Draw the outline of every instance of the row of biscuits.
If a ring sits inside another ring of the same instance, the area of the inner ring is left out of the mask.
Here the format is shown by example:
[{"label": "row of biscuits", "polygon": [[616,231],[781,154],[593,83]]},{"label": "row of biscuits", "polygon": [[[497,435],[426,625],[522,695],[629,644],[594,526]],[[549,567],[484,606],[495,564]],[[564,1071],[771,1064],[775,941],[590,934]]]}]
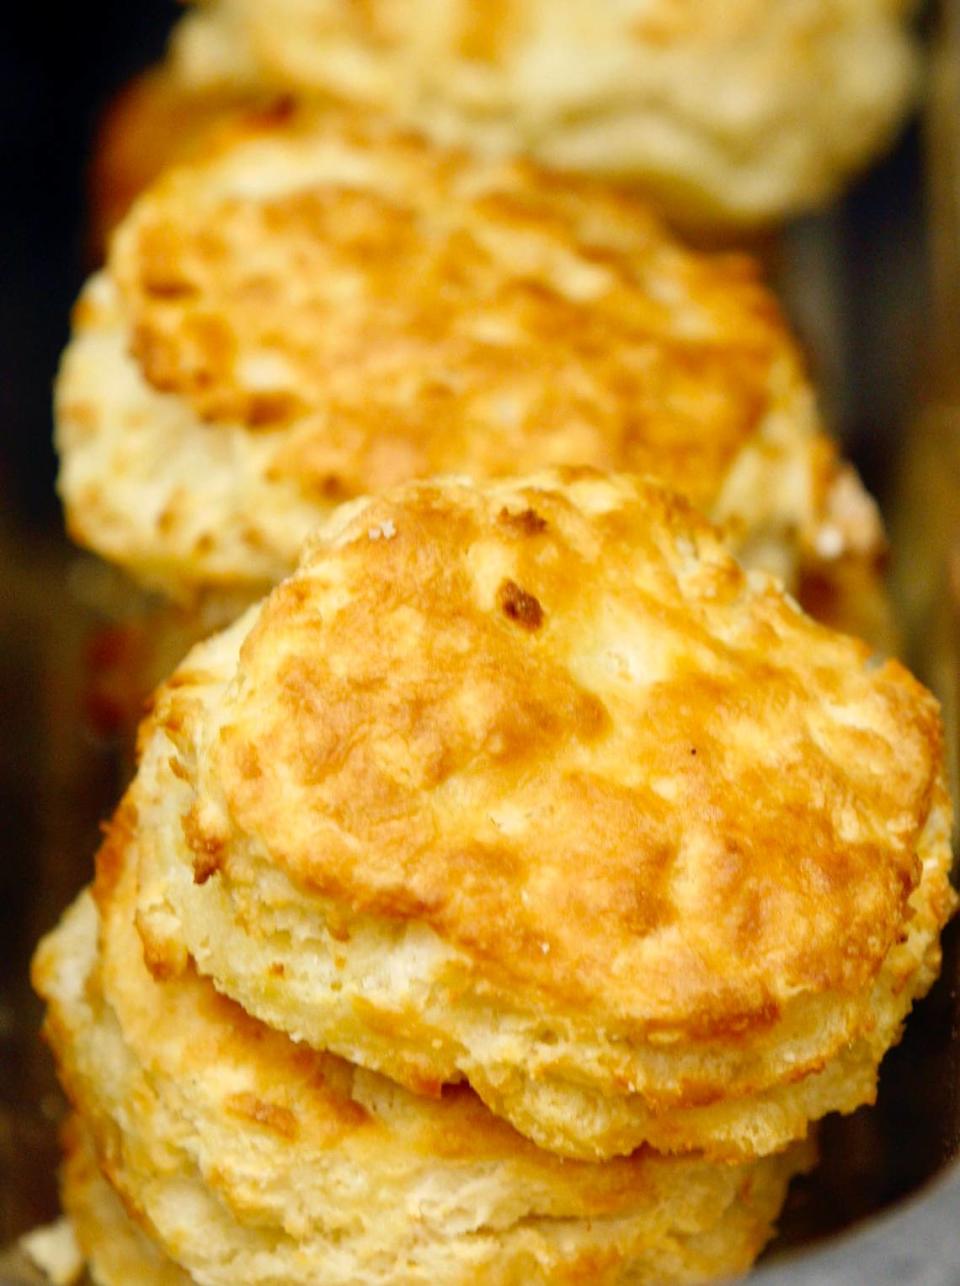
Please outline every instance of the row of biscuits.
[{"label": "row of biscuits", "polygon": [[[33,973],[72,1113],[63,1199],[96,1282],[132,1283],[696,1282],[746,1271],[770,1236],[791,1176],[812,1164],[811,1124],[873,1099],[878,1063],[939,968],[939,932],[955,905],[937,704],[897,663],[805,616],[790,593],[830,603],[830,620],[865,633],[885,618],[877,510],[823,433],[798,351],[747,260],[685,250],[636,196],[501,157],[459,154],[357,109],[282,104],[223,124],[136,203],[79,303],[56,397],[63,497],[73,535],[179,606],[176,641],[224,625],[171,669],[139,734],[138,771],[106,834],[93,883],[39,948]],[[308,55],[310,32],[356,37],[329,5],[298,6],[270,27]],[[224,59],[257,9],[222,3],[187,21]]]}]

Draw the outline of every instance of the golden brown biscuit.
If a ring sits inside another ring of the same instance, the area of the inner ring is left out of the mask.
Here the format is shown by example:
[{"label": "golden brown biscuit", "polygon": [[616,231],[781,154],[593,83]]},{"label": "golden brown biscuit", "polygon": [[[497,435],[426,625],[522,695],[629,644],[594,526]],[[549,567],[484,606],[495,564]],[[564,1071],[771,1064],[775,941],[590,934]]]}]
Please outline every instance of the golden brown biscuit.
[{"label": "golden brown biscuit", "polygon": [[809,1120],[872,1100],[878,1062],[939,967],[938,931],[955,903],[947,881],[950,821],[937,702],[896,663],[871,663],[866,646],[816,625],[763,573],[744,573],[687,504],[648,481],[574,471],[501,485],[432,480],[343,507],[310,542],[297,572],[232,628],[194,651],[162,692],[143,738],[137,797],[143,831],[139,925],[154,969],[179,969],[187,948],[203,972],[267,1023],[427,1093],[465,1077],[491,1107],[543,1147],[586,1158],[628,1152],[645,1140],[662,1150],[701,1148],[717,1158],[769,1152],[804,1134]]},{"label": "golden brown biscuit", "polygon": [[173,172],[140,201],[115,237],[107,270],[93,279],[80,301],[56,396],[61,489],[71,532],[79,541],[181,599],[210,586],[257,595],[292,568],[304,535],[340,501],[414,477],[457,471],[484,479],[570,463],[658,474],[724,523],[743,556],[792,576],[799,566],[830,569],[848,559],[873,565],[881,540],[876,509],[820,431],[812,391],[775,303],[743,257],[695,255],[672,240],[643,204],[586,181],[563,180],[522,165],[477,162],[356,118],[281,113],[241,123],[197,162]]},{"label": "golden brown biscuit", "polygon": [[627,1160],[576,1164],[540,1151],[488,1112],[467,1087],[450,1088],[440,1100],[425,1099],[330,1055],[314,1054],[251,1019],[190,969],[160,982],[150,977],[134,925],[137,848],[146,838],[135,790],[117,818],[99,858],[94,900],[85,893],[38,951],[34,978],[49,1007],[46,1027],[67,1088],[104,1169],[132,1217],[159,1251],[207,1286],[283,1286],[464,1283],[617,1282],[695,1282],[744,1270],[769,1236],[790,1176],[809,1160],[809,1149],[735,1166],[716,1165],[698,1157],[666,1158],[644,1149]]},{"label": "golden brown biscuit", "polygon": [[209,0],[182,24],[171,55],[180,75],[199,84],[265,85],[305,94],[337,95],[475,149],[526,153],[556,168],[588,171],[640,184],[677,218],[699,224],[742,225],[770,221],[824,201],[888,139],[911,97],[916,59],[905,20],[914,6],[907,0],[625,0],[619,3],[568,0],[364,0]]}]

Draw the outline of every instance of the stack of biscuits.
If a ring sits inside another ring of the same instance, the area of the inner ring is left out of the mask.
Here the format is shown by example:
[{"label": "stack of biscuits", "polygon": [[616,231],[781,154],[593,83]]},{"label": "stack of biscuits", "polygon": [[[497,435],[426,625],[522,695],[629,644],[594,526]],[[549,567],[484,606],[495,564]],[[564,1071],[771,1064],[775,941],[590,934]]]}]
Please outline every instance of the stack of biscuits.
[{"label": "stack of biscuits", "polygon": [[[446,81],[394,6],[282,5],[261,32],[258,6],[222,1],[187,22],[190,42],[253,54],[256,32],[287,33],[303,67],[352,67],[356,85],[393,84],[406,103],[272,104],[223,121],[134,203],[79,302],[56,393],[60,483],[71,534],[163,599],[150,666],[165,673],[138,734],[138,770],[106,832],[92,883],[37,950],[33,974],[68,1101],[62,1200],[89,1271],[99,1286],[386,1286],[393,1283],[694,1283],[744,1273],[772,1235],[791,1178],[815,1163],[814,1122],[873,1101],[879,1063],[939,970],[939,934],[954,908],[941,724],[936,702],[901,666],[841,629],[878,639],[888,626],[878,511],[823,431],[797,346],[748,259],[686,249],[637,194],[488,150],[453,151],[412,108],[427,101],[493,119],[494,62],[509,46],[512,89],[531,95],[563,42],[584,31],[586,7],[500,4],[487,79]],[[619,127],[652,156],[625,101]],[[873,5],[795,6],[856,11],[867,25]]]},{"label": "stack of biscuits", "polygon": [[97,1281],[230,1283],[695,1282],[745,1270],[770,1234],[790,1175],[810,1164],[809,1122],[872,1099],[878,1062],[939,965],[938,934],[950,910],[949,825],[936,704],[895,661],[873,666],[867,646],[811,622],[768,574],[744,571],[686,502],[650,480],[571,469],[499,484],[450,479],[408,483],[337,510],[308,541],[296,571],[231,627],[196,647],[161,690],[141,734],[139,772],[109,829],[93,884],[37,953],[34,982],[48,1003],[47,1029],[74,1112],[63,1196]]}]

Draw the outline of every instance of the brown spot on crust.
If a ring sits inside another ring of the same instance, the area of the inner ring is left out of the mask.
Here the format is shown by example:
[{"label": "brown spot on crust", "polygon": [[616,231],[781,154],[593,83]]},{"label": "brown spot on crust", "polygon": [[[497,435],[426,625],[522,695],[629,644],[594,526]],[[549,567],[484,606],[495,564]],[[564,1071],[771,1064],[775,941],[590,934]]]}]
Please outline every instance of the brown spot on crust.
[{"label": "brown spot on crust", "polygon": [[438,1100],[442,1097],[443,1089],[443,1083],[435,1077],[418,1075],[411,1078],[409,1087],[421,1097]]},{"label": "brown spot on crust", "polygon": [[156,300],[171,300],[180,301],[195,295],[197,290],[196,285],[184,270],[183,260],[179,252],[177,229],[168,222],[157,222],[145,231],[140,245],[140,284],[145,293]]},{"label": "brown spot on crust", "polygon": [[296,1117],[292,1111],[284,1106],[267,1102],[250,1092],[242,1092],[231,1096],[224,1102],[227,1111],[238,1117],[262,1126],[272,1132],[289,1141],[295,1140],[299,1132],[299,1125]]},{"label": "brown spot on crust", "polygon": [[497,603],[503,613],[510,619],[530,631],[538,630],[542,626],[544,615],[542,606],[535,597],[508,578],[502,582],[497,592]]},{"label": "brown spot on crust", "polygon": [[198,411],[201,419],[209,423],[230,412],[232,404],[223,391],[233,372],[236,350],[236,340],[230,324],[212,311],[190,310],[177,331],[170,332],[158,317],[151,324],[141,320],[133,326],[131,336],[131,354],[140,365],[144,379],[160,392],[187,392],[199,400]]},{"label": "brown spot on crust", "polygon": [[350,487],[344,479],[336,474],[330,473],[317,478],[313,483],[313,488],[317,495],[326,501],[337,502],[346,499],[350,496]]},{"label": "brown spot on crust", "polygon": [[174,776],[183,781],[189,781],[190,777],[188,771],[179,758],[174,755],[170,755],[168,762],[170,769]]},{"label": "brown spot on crust", "polygon": [[296,100],[292,95],[283,94],[262,105],[250,110],[245,116],[245,120],[251,129],[267,131],[284,126],[295,116],[297,108]]},{"label": "brown spot on crust", "polygon": [[530,507],[518,512],[512,512],[505,506],[500,510],[499,519],[503,524],[514,529],[520,533],[531,536],[540,534],[548,528],[547,520]]},{"label": "brown spot on crust", "polygon": [[296,418],[303,410],[302,402],[295,394],[287,390],[264,390],[250,393],[247,414],[247,423],[252,428],[280,427]]},{"label": "brown spot on crust", "polygon": [[340,943],[350,942],[351,937],[349,923],[346,916],[340,917],[335,915],[332,910],[328,914],[326,920],[326,929],[332,939]]},{"label": "brown spot on crust", "polygon": [[187,844],[194,854],[193,868],[194,872],[194,882],[199,885],[205,884],[211,877],[222,869],[224,858],[224,839],[203,828],[198,819],[195,810],[191,809],[182,819],[182,827]]},{"label": "brown spot on crust", "polygon": [[181,954],[170,950],[169,944],[154,937],[146,931],[138,918],[137,926],[142,940],[144,964],[156,982],[166,982],[182,974],[185,959]]},{"label": "brown spot on crust", "polygon": [[198,854],[195,858],[193,863],[194,881],[197,885],[203,885],[215,874],[219,873],[222,867],[222,858],[220,854]]}]

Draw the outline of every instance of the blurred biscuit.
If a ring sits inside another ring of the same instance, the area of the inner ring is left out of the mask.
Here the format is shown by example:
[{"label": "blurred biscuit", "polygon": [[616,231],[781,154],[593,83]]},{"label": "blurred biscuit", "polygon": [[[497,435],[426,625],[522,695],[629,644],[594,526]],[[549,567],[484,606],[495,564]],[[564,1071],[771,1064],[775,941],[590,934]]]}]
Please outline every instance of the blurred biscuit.
[{"label": "blurred biscuit", "polygon": [[304,95],[333,95],[380,111],[439,137],[483,151],[526,153],[555,168],[590,172],[637,184],[680,221],[701,225],[754,225],[823,203],[889,139],[911,98],[917,58],[906,20],[915,5],[901,0],[639,0],[600,4],[582,0],[365,0],[211,0],[186,19],[175,38],[171,59],[184,79],[200,84],[260,85]]},{"label": "blurred biscuit", "polygon": [[252,104],[259,97],[254,90],[245,91],[224,86],[185,84],[169,64],[162,64],[135,77],[111,100],[98,126],[89,178],[91,248],[98,261],[105,255],[109,235],[127,212],[136,197],[170,166],[187,158],[207,133],[232,112]]},{"label": "blurred biscuit", "polygon": [[559,179],[525,165],[471,161],[370,120],[280,112],[239,122],[192,164],[172,172],[141,200],[116,234],[106,271],[92,279],[78,306],[57,389],[57,440],[62,459],[59,485],[74,538],[182,600],[203,590],[260,592],[293,568],[304,535],[340,501],[413,478],[454,471],[485,479],[569,463],[658,474],[724,524],[741,556],[791,577],[854,560],[873,568],[882,540],[876,508],[823,434],[799,355],[772,298],[744,257],[698,255],[675,243],[643,204],[585,181]]},{"label": "blurred biscuit", "polygon": [[310,540],[298,571],[228,631],[193,651],[162,692],[142,738],[137,800],[143,832],[139,923],[154,969],[180,969],[188,951],[219,988],[271,1025],[429,1094],[465,1077],[490,1107],[543,1147],[583,1158],[625,1153],[643,1143],[726,1158],[770,1152],[805,1134],[809,1120],[873,1100],[878,1062],[939,967],[938,931],[953,907],[941,725],[936,702],[898,663],[872,663],[866,646],[812,623],[765,574],[743,572],[686,503],[647,480],[573,471],[486,486],[451,480],[417,483],[344,507]]},{"label": "blurred biscuit", "polygon": [[[439,1100],[424,1099],[330,1055],[313,1053],[255,1022],[190,969],[157,982],[146,970],[135,925],[137,847],[147,838],[135,791],[116,819],[100,855],[94,897],[85,893],[38,950],[34,978],[48,1005],[46,1030],[60,1064],[61,1076],[104,1171],[148,1243],[207,1286],[287,1284],[502,1283],[651,1281],[660,1283],[701,1281],[745,1270],[769,1236],[790,1176],[809,1161],[809,1149],[737,1166],[714,1165],[699,1157],[665,1158],[648,1151],[607,1163],[571,1163],[540,1151],[490,1114],[466,1087],[452,1088]],[[118,1213],[90,1173],[88,1152],[79,1197],[87,1202],[77,1227],[96,1267],[98,1243],[111,1236]],[[76,1155],[67,1170],[66,1199],[77,1216]],[[113,1255],[140,1245],[133,1227]],[[104,1268],[106,1286],[131,1280]]]}]

